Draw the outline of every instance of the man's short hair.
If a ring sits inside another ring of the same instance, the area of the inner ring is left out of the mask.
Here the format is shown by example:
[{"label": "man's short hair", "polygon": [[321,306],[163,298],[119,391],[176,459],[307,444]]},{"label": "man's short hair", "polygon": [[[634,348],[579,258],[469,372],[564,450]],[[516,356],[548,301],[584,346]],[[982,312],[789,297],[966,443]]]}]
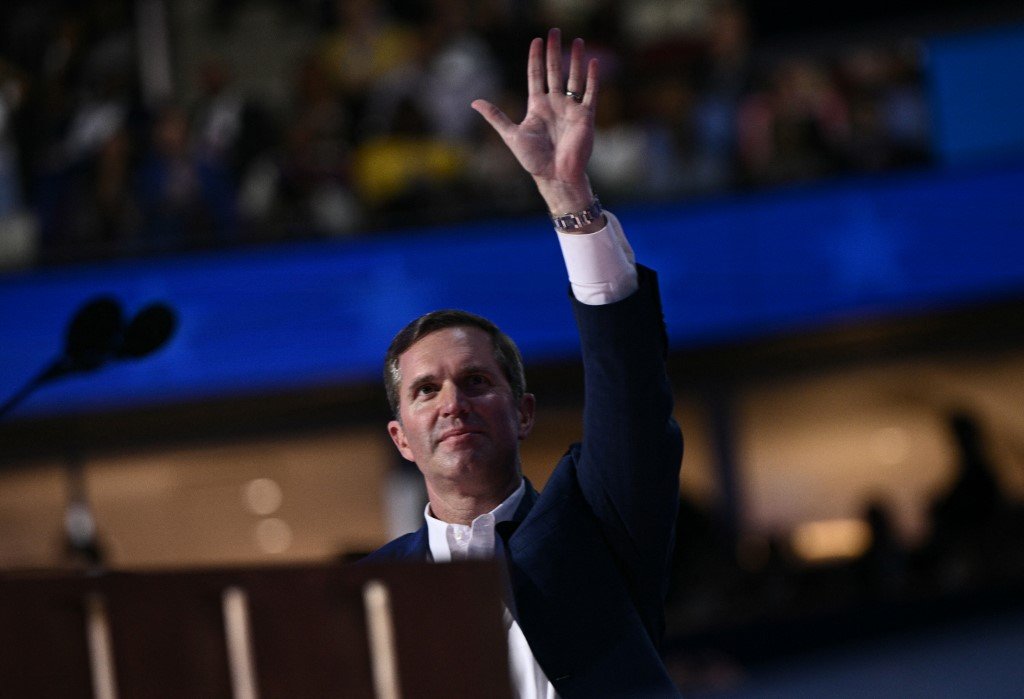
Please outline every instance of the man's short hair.
[{"label": "man's short hair", "polygon": [[395,418],[399,419],[401,375],[399,365],[400,356],[422,338],[434,332],[450,327],[473,327],[481,329],[489,335],[495,359],[509,383],[514,397],[517,403],[526,392],[526,382],[523,361],[519,350],[512,339],[486,318],[469,312],[455,309],[445,309],[428,313],[407,324],[392,340],[385,357],[383,375],[389,405]]}]

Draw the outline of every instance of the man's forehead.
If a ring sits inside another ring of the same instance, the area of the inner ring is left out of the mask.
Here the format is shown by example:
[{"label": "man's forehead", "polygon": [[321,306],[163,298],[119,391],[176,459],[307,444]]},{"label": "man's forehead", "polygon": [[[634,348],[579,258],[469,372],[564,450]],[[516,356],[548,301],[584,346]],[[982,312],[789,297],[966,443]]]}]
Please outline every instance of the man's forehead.
[{"label": "man's forehead", "polygon": [[434,366],[443,366],[448,364],[469,365],[493,368],[498,368],[490,335],[481,329],[471,326],[452,326],[432,332],[419,339],[399,356],[399,367],[402,371],[403,379],[410,378],[409,371],[419,369],[429,370]]}]

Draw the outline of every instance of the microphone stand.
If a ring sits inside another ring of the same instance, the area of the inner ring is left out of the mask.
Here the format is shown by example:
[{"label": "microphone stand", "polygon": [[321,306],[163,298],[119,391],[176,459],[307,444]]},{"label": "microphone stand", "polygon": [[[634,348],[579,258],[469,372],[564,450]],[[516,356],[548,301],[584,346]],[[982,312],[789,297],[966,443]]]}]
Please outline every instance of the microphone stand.
[{"label": "microphone stand", "polygon": [[122,317],[120,304],[109,297],[100,297],[87,303],[79,309],[69,322],[66,332],[65,348],[62,354],[0,405],[0,419],[2,419],[39,388],[51,381],[71,374],[92,372],[112,360],[138,359],[149,355],[162,347],[174,333],[177,323],[176,315],[168,306],[158,303],[144,307],[126,326]]},{"label": "microphone stand", "polygon": [[[125,324],[119,302],[108,297],[101,297],[84,304],[70,320],[65,335],[65,345],[62,354],[0,405],[0,420],[11,412],[40,387],[59,378],[73,374],[93,371],[113,360],[138,359],[147,356],[162,347],[174,333],[177,323],[175,313],[164,304],[153,304],[142,309],[129,323]],[[87,498],[82,457],[76,450],[71,450],[66,457],[64,467],[68,489],[68,497],[62,529],[66,554],[74,562],[85,565],[92,572],[101,571],[103,563],[103,551],[98,536],[95,518]]]},{"label": "microphone stand", "polygon": [[25,384],[14,394],[7,399],[0,407],[0,419],[13,410],[39,388],[55,378],[72,372],[69,360],[63,356],[55,360],[51,364]]}]

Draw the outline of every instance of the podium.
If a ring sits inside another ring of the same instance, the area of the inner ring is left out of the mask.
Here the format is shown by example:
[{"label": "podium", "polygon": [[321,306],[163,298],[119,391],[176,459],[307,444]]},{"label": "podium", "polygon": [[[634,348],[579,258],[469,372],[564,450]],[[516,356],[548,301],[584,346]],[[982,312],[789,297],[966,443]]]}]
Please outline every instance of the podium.
[{"label": "podium", "polygon": [[49,572],[0,573],[0,696],[127,698],[262,698],[343,697],[391,699],[414,697],[511,697],[505,626],[502,619],[500,568],[491,560],[441,564],[413,563],[305,566],[89,574]]}]

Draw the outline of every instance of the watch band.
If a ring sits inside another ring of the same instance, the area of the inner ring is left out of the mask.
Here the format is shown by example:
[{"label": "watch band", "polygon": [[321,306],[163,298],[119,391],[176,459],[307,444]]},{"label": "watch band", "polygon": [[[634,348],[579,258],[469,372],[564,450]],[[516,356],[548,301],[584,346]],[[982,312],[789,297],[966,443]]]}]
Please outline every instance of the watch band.
[{"label": "watch band", "polygon": [[596,195],[592,202],[586,209],[579,211],[560,214],[552,214],[551,217],[556,230],[564,232],[574,232],[595,221],[602,215],[603,209]]}]

